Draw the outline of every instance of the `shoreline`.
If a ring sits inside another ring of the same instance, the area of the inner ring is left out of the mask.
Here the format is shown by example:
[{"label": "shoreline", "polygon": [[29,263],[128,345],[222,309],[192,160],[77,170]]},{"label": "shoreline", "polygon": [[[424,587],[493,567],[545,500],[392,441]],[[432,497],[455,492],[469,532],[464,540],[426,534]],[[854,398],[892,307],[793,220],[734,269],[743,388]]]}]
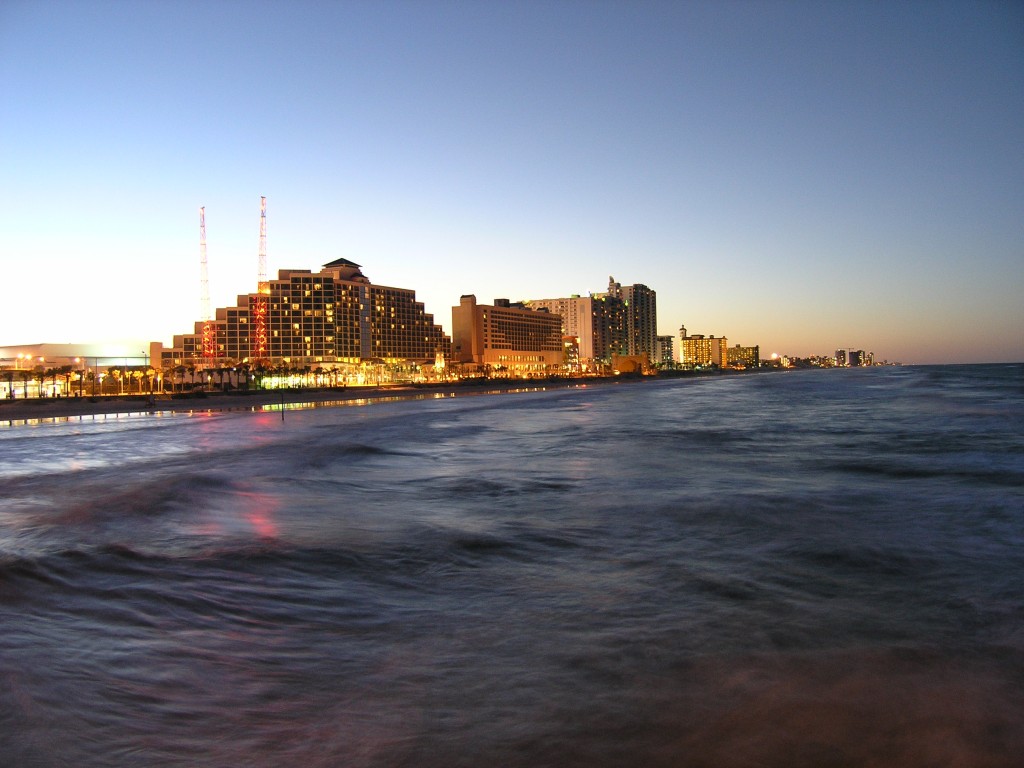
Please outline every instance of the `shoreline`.
[{"label": "shoreline", "polygon": [[0,401],[0,427],[10,427],[63,421],[96,416],[115,416],[164,413],[207,413],[243,410],[254,411],[325,407],[360,401],[367,404],[405,399],[416,399],[502,393],[527,390],[531,391],[639,382],[638,378],[578,378],[525,380],[488,380],[484,382],[371,386],[365,387],[256,390],[229,392],[205,392],[201,394],[155,395],[152,399],[146,395],[28,399]]}]

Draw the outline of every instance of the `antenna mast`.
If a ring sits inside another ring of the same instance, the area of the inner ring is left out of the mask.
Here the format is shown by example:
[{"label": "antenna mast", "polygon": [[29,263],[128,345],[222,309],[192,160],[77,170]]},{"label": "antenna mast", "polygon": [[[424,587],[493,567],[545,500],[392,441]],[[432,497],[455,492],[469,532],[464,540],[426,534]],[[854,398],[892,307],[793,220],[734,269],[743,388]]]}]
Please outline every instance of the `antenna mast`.
[{"label": "antenna mast", "polygon": [[253,326],[253,335],[251,341],[251,356],[257,360],[267,358],[267,323],[269,287],[266,274],[266,197],[261,195],[259,243],[258,278],[258,291],[252,302]]},{"label": "antenna mast", "polygon": [[267,280],[266,235],[266,197],[261,195],[260,223],[259,244],[258,279],[258,292],[263,295],[269,295],[269,288]]},{"label": "antenna mast", "polygon": [[201,304],[202,334],[202,357],[206,360],[212,360],[216,355],[216,329],[211,317],[209,290],[208,267],[205,219],[205,206],[199,208],[200,234]]}]

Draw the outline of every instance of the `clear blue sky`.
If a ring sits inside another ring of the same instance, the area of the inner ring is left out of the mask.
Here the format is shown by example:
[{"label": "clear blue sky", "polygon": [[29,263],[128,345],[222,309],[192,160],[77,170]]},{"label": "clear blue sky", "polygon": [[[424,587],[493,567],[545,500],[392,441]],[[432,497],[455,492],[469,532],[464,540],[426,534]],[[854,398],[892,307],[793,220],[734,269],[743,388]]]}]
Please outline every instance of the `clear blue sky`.
[{"label": "clear blue sky", "polygon": [[643,283],[658,291],[660,333],[677,334],[679,326],[788,355],[828,354],[838,347],[863,348],[902,362],[1024,361],[1024,4],[1017,2],[329,2],[324,3],[2,1],[0,11],[0,344],[138,339],[168,341],[200,318],[198,207],[206,206],[211,300],[216,308],[256,288],[260,195],[268,196],[268,268],[311,268],[340,257],[354,260],[375,283],[412,288],[450,333],[452,305],[466,292],[482,300],[556,297],[605,290],[609,274],[624,284]]}]

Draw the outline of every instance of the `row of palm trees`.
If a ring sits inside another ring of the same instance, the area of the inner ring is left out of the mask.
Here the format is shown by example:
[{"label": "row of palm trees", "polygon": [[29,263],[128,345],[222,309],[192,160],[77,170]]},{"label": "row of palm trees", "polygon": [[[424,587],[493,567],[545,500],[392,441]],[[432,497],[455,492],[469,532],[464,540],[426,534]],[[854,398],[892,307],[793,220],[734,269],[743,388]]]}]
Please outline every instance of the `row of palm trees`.
[{"label": "row of palm trees", "polygon": [[46,368],[40,365],[32,369],[7,369],[2,372],[3,378],[7,385],[7,397],[12,398],[17,396],[16,384],[20,384],[23,399],[29,397],[29,385],[34,385],[35,397],[60,396],[71,391],[72,387],[72,381],[76,374],[75,368],[69,365]]},{"label": "row of palm trees", "polygon": [[46,398],[179,393],[201,390],[242,390],[287,387],[296,388],[335,388],[353,384],[382,384],[419,379],[420,371],[417,365],[378,362],[343,369],[306,365],[272,364],[268,363],[246,363],[204,368],[194,364],[171,366],[161,369],[150,366],[111,366],[104,370],[79,368],[72,365],[50,367],[38,366],[32,369],[6,369],[0,372],[0,381],[6,381],[7,398]]}]

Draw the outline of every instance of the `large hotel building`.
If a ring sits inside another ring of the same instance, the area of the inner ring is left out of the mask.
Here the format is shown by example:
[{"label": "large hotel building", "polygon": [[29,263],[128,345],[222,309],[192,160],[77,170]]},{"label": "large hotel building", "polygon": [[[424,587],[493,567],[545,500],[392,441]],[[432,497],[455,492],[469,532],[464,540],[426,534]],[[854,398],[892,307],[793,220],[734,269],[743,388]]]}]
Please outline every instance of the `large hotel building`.
[{"label": "large hotel building", "polygon": [[214,321],[196,323],[193,334],[175,335],[172,348],[156,347],[162,367],[186,365],[211,366],[246,362],[255,363],[325,366],[371,361],[432,363],[439,355],[450,356],[450,340],[417,299],[413,290],[374,285],[362,273],[358,264],[339,258],[315,273],[308,270],[280,270],[277,280],[270,280],[262,292],[239,296],[235,306],[217,309]]}]

